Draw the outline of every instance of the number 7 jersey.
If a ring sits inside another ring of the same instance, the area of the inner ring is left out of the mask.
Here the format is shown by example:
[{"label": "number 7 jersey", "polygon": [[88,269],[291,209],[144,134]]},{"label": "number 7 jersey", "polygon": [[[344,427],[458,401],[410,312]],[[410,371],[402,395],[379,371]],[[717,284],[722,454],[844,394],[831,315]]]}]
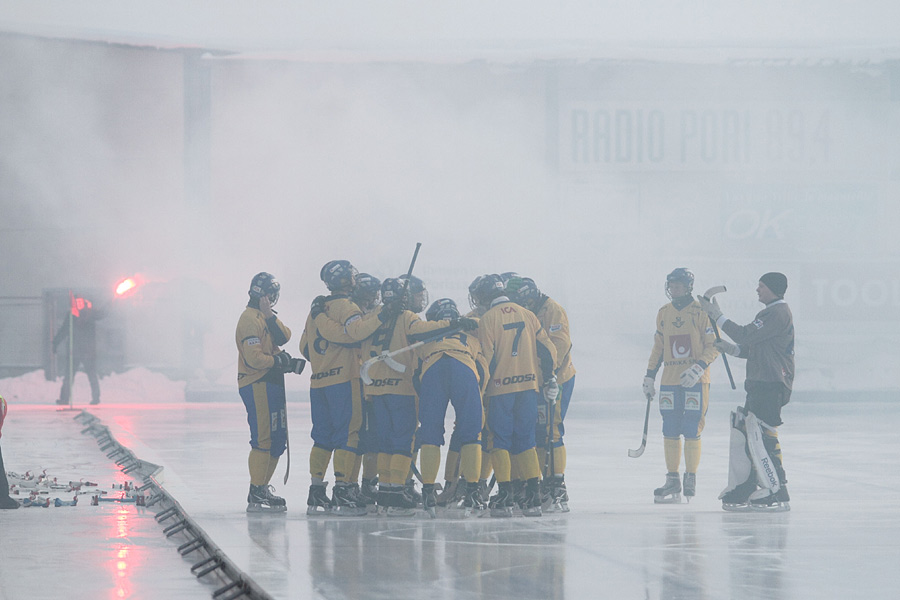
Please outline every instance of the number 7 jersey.
[{"label": "number 7 jersey", "polygon": [[556,349],[534,313],[508,300],[502,300],[492,306],[482,317],[479,323],[478,334],[484,356],[489,366],[488,382],[486,397],[529,390],[539,390],[541,381],[553,375],[557,362]]}]

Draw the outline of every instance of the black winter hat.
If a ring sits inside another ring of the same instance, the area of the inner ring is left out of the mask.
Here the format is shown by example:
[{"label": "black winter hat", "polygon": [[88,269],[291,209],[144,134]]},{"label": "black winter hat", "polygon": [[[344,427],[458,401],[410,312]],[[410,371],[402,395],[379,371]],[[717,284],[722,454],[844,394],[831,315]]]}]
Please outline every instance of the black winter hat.
[{"label": "black winter hat", "polygon": [[759,281],[766,285],[774,294],[780,298],[783,298],[787,288],[788,284],[786,276],[784,274],[777,272],[769,272],[760,277]]}]

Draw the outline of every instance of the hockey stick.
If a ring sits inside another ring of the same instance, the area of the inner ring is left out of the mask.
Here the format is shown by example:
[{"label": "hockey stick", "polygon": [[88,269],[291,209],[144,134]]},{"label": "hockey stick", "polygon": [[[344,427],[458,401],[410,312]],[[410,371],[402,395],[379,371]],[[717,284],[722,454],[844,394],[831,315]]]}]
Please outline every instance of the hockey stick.
[{"label": "hockey stick", "polygon": [[285,473],[283,483],[286,485],[288,481],[290,471],[291,457],[289,439],[289,432],[287,424],[287,411],[286,406],[287,402],[285,399],[285,425],[286,447],[287,461]]},{"label": "hockey stick", "polygon": [[[360,370],[360,376],[363,382],[367,385],[372,385],[372,380],[368,375],[368,371],[372,364],[380,360],[385,361],[392,369],[401,373],[405,372],[405,365],[391,359],[392,354],[385,351],[379,356],[365,361]],[[401,298],[405,302],[411,281],[411,277],[422,242],[417,242],[406,277]],[[390,334],[385,343],[388,347],[396,324],[396,316],[391,322],[389,329]],[[406,349],[402,349],[394,352],[397,353]]]},{"label": "hockey stick", "polygon": [[545,459],[544,478],[548,478],[554,476],[555,467],[554,460],[553,436],[554,432],[553,430],[555,417],[555,400],[547,400],[548,408],[548,413],[547,417],[548,421],[547,434],[548,432],[547,447],[547,456]]},{"label": "hockey stick", "polygon": [[648,393],[647,398],[647,403],[644,422],[642,443],[639,448],[635,450],[628,449],[628,456],[632,458],[636,458],[641,456],[645,450],[647,439],[649,420],[650,408],[653,398]]},{"label": "hockey stick", "polygon": [[404,373],[406,369],[405,365],[393,359],[394,356],[413,350],[421,346],[461,332],[463,329],[454,329],[428,338],[390,352],[386,351],[379,355],[366,360],[360,368],[360,377],[366,385],[371,385],[373,381],[368,375],[369,369],[377,362],[385,362],[392,369],[400,373]]},{"label": "hockey stick", "polygon": [[[716,286],[707,290],[703,296],[705,300],[712,302],[713,297],[717,294],[726,291],[726,287],[724,286]],[[722,357],[730,383],[732,390],[736,389],[735,382],[725,353],[721,353]],[[720,334],[716,322],[711,320],[714,333],[717,341],[721,341]]]}]

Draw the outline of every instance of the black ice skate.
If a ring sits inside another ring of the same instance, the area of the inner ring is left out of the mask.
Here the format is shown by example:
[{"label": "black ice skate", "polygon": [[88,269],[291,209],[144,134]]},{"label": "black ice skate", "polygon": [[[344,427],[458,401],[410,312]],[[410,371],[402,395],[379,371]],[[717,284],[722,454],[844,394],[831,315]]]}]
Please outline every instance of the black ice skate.
[{"label": "black ice skate", "polygon": [[359,500],[365,503],[368,513],[377,512],[377,496],[378,492],[377,483],[377,477],[372,479],[362,479],[362,483],[359,494]]},{"label": "black ice skate", "polygon": [[490,516],[494,518],[508,518],[513,516],[513,510],[512,487],[511,482],[498,482],[498,493],[491,498],[489,504],[490,512]]},{"label": "black ice skate", "polygon": [[283,498],[274,495],[272,486],[266,485],[255,485],[251,484],[250,487],[247,500],[248,504],[246,512],[251,513],[280,513],[286,511],[286,504]]},{"label": "black ice skate", "polygon": [[662,487],[654,489],[654,503],[681,503],[681,494],[682,488],[680,478],[678,472],[668,472],[666,476],[666,482]]},{"label": "black ice skate", "polygon": [[695,496],[696,488],[696,473],[691,473],[685,472],[683,478],[683,493],[685,497],[688,502]]},{"label": "black ice skate", "polygon": [[528,517],[537,517],[542,516],[541,496],[540,492],[539,479],[536,477],[525,481],[524,497],[520,506],[523,516]]},{"label": "black ice skate", "polygon": [[749,511],[749,499],[751,495],[757,488],[755,477],[751,476],[752,477],[732,490],[723,492],[719,497],[722,502],[722,506],[723,510],[731,512],[745,512]]},{"label": "black ice skate", "polygon": [[781,485],[777,492],[773,492],[769,489],[761,489],[751,494],[749,501],[749,506],[752,511],[757,512],[786,512],[790,510],[789,502],[790,498],[785,485]]},{"label": "black ice skate", "polygon": [[464,514],[467,517],[473,514],[480,515],[484,513],[487,508],[487,506],[483,498],[484,491],[480,482],[468,482],[466,485],[465,496],[463,500]]},{"label": "black ice skate", "polygon": [[331,500],[328,498],[326,490],[327,483],[310,485],[307,503],[307,515],[312,516],[329,514],[331,511]]},{"label": "black ice skate", "polygon": [[441,490],[436,496],[437,505],[442,507],[447,506],[456,499],[456,495],[458,488],[460,485],[460,478],[455,481],[446,481]]},{"label": "black ice skate", "polygon": [[336,482],[334,486],[331,505],[331,514],[339,516],[363,516],[367,514],[367,509],[364,503],[360,498],[354,484],[343,482]]},{"label": "black ice skate", "polygon": [[418,505],[416,498],[411,495],[407,487],[403,485],[395,485],[379,484],[378,501],[379,508],[383,508],[385,515],[395,517],[406,517],[413,516]]},{"label": "black ice skate", "polygon": [[425,513],[432,519],[436,518],[436,511],[437,501],[435,489],[435,484],[423,484],[422,491],[422,502]]},{"label": "black ice skate", "polygon": [[567,490],[563,475],[555,475],[555,476],[544,479],[542,483],[543,484],[542,507],[544,513],[564,513],[569,512]]}]

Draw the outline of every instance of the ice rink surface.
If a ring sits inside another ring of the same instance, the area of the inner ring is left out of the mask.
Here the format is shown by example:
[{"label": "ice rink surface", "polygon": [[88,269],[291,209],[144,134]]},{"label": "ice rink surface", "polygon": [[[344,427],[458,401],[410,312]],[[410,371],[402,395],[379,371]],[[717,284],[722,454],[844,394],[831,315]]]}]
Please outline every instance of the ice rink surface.
[{"label": "ice rink surface", "polygon": [[[900,419],[896,394],[831,396],[824,402],[812,393],[798,393],[786,408],[780,433],[792,500],[790,513],[740,514],[723,512],[716,497],[726,483],[728,412],[743,400],[740,393],[714,388],[705,430],[697,496],[690,504],[653,505],[652,490],[664,481],[660,419],[654,403],[647,451],[635,460],[626,453],[639,445],[645,405],[637,391],[631,396],[576,391],[567,421],[569,514],[529,519],[434,519],[306,517],[305,510],[310,421],[306,402],[289,402],[292,460],[290,481],[283,486],[284,459],[272,481],[289,504],[286,515],[246,515],[248,433],[245,412],[236,395],[232,403],[116,404],[114,397],[88,410],[110,427],[118,440],[141,458],[164,466],[161,482],[234,562],[274,598],[458,599],[473,598],[560,599],[564,598],[792,600],[834,598],[894,599],[900,588]],[[191,560],[181,557],[153,517],[154,509],[108,503],[92,506],[85,495],[76,507],[0,511],[0,599],[73,598],[207,598],[216,588],[190,575]],[[59,479],[90,480],[107,486],[127,479],[73,418],[77,413],[39,405],[12,405],[1,443],[8,471],[43,470]]]}]

